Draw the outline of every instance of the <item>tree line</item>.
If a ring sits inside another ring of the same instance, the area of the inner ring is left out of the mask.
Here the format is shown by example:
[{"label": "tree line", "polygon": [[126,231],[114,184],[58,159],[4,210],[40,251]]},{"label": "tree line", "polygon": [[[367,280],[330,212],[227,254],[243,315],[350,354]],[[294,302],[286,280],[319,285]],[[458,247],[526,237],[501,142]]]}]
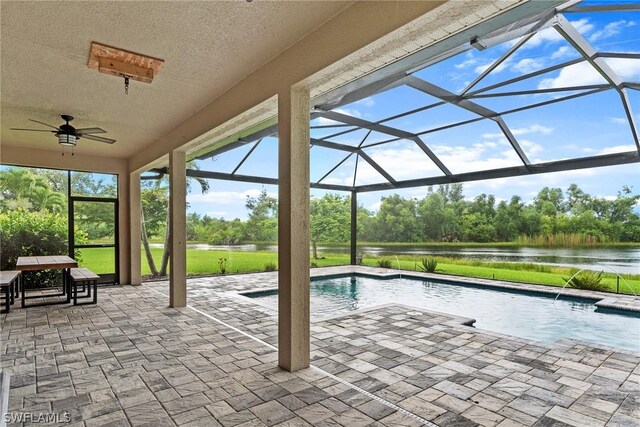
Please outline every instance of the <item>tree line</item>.
[{"label": "tree line", "polygon": [[[424,198],[409,198],[396,194],[381,198],[380,208],[375,212],[359,205],[357,215],[358,240],[372,242],[514,242],[545,244],[584,244],[614,242],[640,242],[640,216],[633,211],[640,196],[632,194],[632,189],[624,185],[615,198],[608,199],[587,194],[574,183],[564,192],[559,188],[543,187],[532,201],[526,203],[518,194],[507,200],[497,201],[494,195],[481,194],[470,200],[464,197],[462,183],[428,188]],[[227,220],[194,213],[188,214],[188,239],[214,244],[231,245],[249,241],[268,242],[277,240],[277,200],[263,189],[259,196],[247,198],[248,220]],[[314,249],[317,243],[347,243],[350,238],[350,196],[329,193],[321,197],[311,197],[311,238]]]},{"label": "tree line", "polygon": [[[395,194],[382,198],[379,209],[375,211],[359,206],[357,213],[358,240],[369,242],[509,242],[518,241],[524,244],[576,245],[612,242],[640,242],[640,215],[634,211],[640,195],[633,195],[630,187],[624,185],[615,197],[606,198],[589,195],[573,183],[566,189],[544,187],[529,203],[516,194],[508,200],[498,200],[491,194],[481,194],[472,199],[465,198],[462,183],[427,188],[427,194],[422,198],[410,198]],[[0,205],[3,215],[10,211],[59,216],[62,224],[66,224],[67,198],[67,173],[62,171],[21,168],[6,168],[0,171]],[[192,212],[187,215],[187,239],[213,244],[232,245],[248,242],[277,242],[277,200],[263,189],[259,195],[247,198],[245,205],[249,216],[246,220],[217,218]],[[350,238],[350,197],[340,194],[328,193],[321,197],[311,197],[310,228],[313,254],[317,256],[317,243],[348,243]],[[151,270],[157,274],[165,274],[168,262],[168,244],[164,249],[159,268],[155,266],[148,240],[154,238],[168,242],[168,184],[166,179],[144,182],[141,191],[143,208],[142,239]],[[76,235],[88,240],[113,237],[114,227],[111,210],[97,204],[81,203],[76,208],[76,227],[81,226]],[[73,194],[100,195],[116,195],[115,183],[98,180],[89,174],[75,173],[71,185]],[[204,193],[209,189],[207,180],[199,179],[194,181]]]}]

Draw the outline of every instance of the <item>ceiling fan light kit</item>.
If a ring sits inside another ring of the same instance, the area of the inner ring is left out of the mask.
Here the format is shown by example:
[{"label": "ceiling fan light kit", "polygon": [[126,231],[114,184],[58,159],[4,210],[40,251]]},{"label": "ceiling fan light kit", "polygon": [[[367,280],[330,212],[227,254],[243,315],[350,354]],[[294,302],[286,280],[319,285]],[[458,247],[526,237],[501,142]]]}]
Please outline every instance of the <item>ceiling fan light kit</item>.
[{"label": "ceiling fan light kit", "polygon": [[29,119],[31,121],[48,127],[55,130],[41,129],[10,128],[12,130],[38,132],[51,132],[58,138],[58,142],[61,146],[74,148],[77,144],[77,141],[82,138],[105,143],[112,144],[117,141],[114,139],[97,136],[95,134],[107,132],[103,129],[98,127],[82,128],[78,129],[69,124],[75,118],[70,115],[64,114],[60,117],[66,122],[58,127],[37,120]]},{"label": "ceiling fan light kit", "polygon": [[125,93],[128,93],[128,84],[130,79],[146,83],[151,83],[162,67],[164,60],[114,47],[95,42],[92,42],[87,66],[102,73],[120,77],[125,79]]},{"label": "ceiling fan light kit", "polygon": [[59,144],[65,146],[71,147],[75,147],[76,145],[77,139],[74,135],[64,134],[58,134]]}]

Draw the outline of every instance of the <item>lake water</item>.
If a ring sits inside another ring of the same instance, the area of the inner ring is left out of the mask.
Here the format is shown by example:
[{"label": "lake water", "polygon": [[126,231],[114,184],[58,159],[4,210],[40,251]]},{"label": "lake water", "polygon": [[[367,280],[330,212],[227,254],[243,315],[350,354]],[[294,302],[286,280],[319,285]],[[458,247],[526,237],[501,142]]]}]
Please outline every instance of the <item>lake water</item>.
[{"label": "lake water", "polygon": [[[516,293],[449,283],[409,278],[395,279],[385,279],[357,276],[344,276],[340,277],[316,278],[311,282],[311,315],[320,317],[346,313],[359,309],[390,303],[404,304],[421,309],[447,313],[474,319],[477,328],[549,343],[563,338],[567,338],[630,350],[636,352],[640,351],[640,315],[629,312],[608,310],[602,311],[596,309],[594,301],[561,297],[555,301],[554,296],[542,296],[521,292]],[[277,310],[277,291],[272,291],[245,294]]]},{"label": "lake water", "polygon": [[[387,256],[406,254],[419,256],[426,255],[468,259],[473,260],[529,263],[533,263],[608,271],[613,270],[622,274],[640,274],[640,247],[608,248],[568,248],[512,247],[479,246],[467,247],[446,247],[414,246],[392,247],[382,246],[359,246],[358,250],[365,255]],[[276,245],[244,245],[230,246],[199,244],[187,244],[189,248],[204,250],[230,250],[235,251],[278,250]],[[349,247],[319,247],[319,252],[348,253]]]}]

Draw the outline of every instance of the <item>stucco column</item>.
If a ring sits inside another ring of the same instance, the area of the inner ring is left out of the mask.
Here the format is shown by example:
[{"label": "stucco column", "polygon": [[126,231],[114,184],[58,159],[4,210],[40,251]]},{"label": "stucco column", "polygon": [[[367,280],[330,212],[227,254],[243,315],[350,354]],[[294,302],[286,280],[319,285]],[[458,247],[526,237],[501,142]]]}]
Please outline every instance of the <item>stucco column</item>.
[{"label": "stucco column", "polygon": [[279,309],[278,313],[279,351],[279,367],[289,371],[295,371],[309,367],[310,359],[310,295],[309,291],[310,277],[309,271],[310,263],[309,244],[310,240],[309,219],[309,188],[310,183],[309,170],[309,115],[310,107],[309,90],[302,88],[291,88],[290,91],[278,93],[279,206],[278,219],[278,263]]},{"label": "stucco column", "polygon": [[131,173],[129,179],[129,245],[130,249],[129,280],[132,285],[137,285],[141,284],[141,209],[142,209],[140,181],[140,173]]},{"label": "stucco column", "polygon": [[169,200],[171,236],[170,249],[170,307],[185,307],[187,298],[186,285],[186,152],[174,150],[169,153],[169,175],[170,177]]}]

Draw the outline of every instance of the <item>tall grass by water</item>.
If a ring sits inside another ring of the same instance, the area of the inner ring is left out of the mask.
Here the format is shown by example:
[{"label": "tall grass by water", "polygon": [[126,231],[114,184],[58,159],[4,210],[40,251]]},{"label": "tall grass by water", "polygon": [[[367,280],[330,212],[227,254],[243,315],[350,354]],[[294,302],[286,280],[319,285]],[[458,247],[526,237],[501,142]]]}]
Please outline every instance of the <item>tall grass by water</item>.
[{"label": "tall grass by water", "polygon": [[557,234],[530,236],[524,235],[517,238],[515,244],[523,246],[536,246],[559,247],[572,247],[605,245],[611,243],[610,239],[605,236],[597,236],[585,234],[571,233],[555,233]]}]

